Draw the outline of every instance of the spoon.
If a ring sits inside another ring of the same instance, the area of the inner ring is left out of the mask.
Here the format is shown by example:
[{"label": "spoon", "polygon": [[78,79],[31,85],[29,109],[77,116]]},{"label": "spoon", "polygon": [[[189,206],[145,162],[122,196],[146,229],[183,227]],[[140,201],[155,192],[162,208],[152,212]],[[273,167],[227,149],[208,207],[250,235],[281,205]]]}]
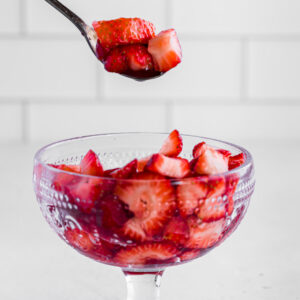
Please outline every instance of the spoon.
[{"label": "spoon", "polygon": [[[97,35],[94,29],[86,24],[84,21],[69,9],[57,0],[44,0],[56,9],[72,22],[79,30],[83,36],[84,36],[92,51],[97,58],[98,59],[97,49],[97,45],[99,42]],[[120,75],[139,81],[143,81],[159,77],[164,74],[156,71],[144,71],[129,71],[126,73]]]}]

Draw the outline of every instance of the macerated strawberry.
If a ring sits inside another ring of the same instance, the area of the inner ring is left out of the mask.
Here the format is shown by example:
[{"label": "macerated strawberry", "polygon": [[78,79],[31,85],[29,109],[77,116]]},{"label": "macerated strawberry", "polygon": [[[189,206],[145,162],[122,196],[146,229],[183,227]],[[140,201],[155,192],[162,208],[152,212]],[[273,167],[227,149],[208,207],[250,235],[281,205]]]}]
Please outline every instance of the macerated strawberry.
[{"label": "macerated strawberry", "polygon": [[202,178],[186,178],[181,181],[176,188],[177,202],[180,213],[183,217],[185,217],[193,214],[196,208],[198,207],[200,200],[205,198],[208,191],[207,180],[206,176]]},{"label": "macerated strawberry", "polygon": [[217,151],[226,157],[230,157],[232,155],[230,151],[223,149],[217,149]]},{"label": "macerated strawberry", "polygon": [[200,155],[196,157],[192,164],[192,170],[198,174],[201,175],[212,175],[225,172],[228,171],[228,157],[225,156],[213,148],[207,145],[203,145],[200,149]]},{"label": "macerated strawberry", "polygon": [[240,166],[245,163],[245,158],[243,153],[242,153],[238,154],[239,155],[229,157],[229,161],[228,166],[229,170],[235,169],[236,168]]},{"label": "macerated strawberry", "polygon": [[236,174],[232,174],[226,177],[226,195],[228,199],[227,210],[228,215],[230,215],[233,213],[234,207],[234,199],[233,199],[239,180],[239,176]]},{"label": "macerated strawberry", "polygon": [[85,155],[80,164],[81,169],[81,173],[86,175],[97,176],[102,176],[103,174],[103,168],[99,159],[99,158],[95,152],[91,150],[90,149],[86,155]]},{"label": "macerated strawberry", "polygon": [[115,171],[120,170],[120,168],[112,168],[114,169],[109,169],[104,171],[103,173],[103,177],[110,177],[111,173],[113,173]]},{"label": "macerated strawberry", "polygon": [[199,218],[206,222],[215,221],[225,217],[226,215],[228,202],[226,198],[224,200],[223,196],[226,191],[226,185],[224,177],[217,177],[209,180],[208,187],[208,193],[205,199],[201,200],[197,214]]},{"label": "macerated strawberry", "polygon": [[121,201],[128,205],[130,211],[134,213],[134,217],[126,222],[123,227],[124,234],[136,240],[146,240],[148,236],[150,238],[154,235],[159,233],[172,216],[175,208],[175,196],[174,189],[169,180],[167,180],[162,176],[155,174],[144,172],[143,173],[139,173],[132,177],[133,181],[118,183],[115,189],[115,193]]},{"label": "macerated strawberry", "polygon": [[94,246],[92,242],[88,233],[84,231],[77,228],[71,229],[72,228],[67,228],[64,233],[65,236],[67,240],[73,247],[77,248],[82,251],[86,252],[90,251],[93,247]]},{"label": "macerated strawberry", "polygon": [[138,165],[137,168],[138,172],[142,172],[144,171],[146,166],[148,162],[151,158],[151,156],[147,156],[147,157],[139,159],[138,161]]},{"label": "macerated strawberry", "polygon": [[148,47],[149,53],[153,56],[154,66],[155,70],[162,72],[166,72],[178,65],[182,59],[182,52],[180,44],[175,29],[170,29],[161,32],[156,36],[149,40]]},{"label": "macerated strawberry", "polygon": [[176,216],[175,218],[174,216],[166,226],[164,230],[163,237],[164,240],[168,240],[173,242],[176,244],[183,244],[188,240],[189,236],[189,228],[185,220],[185,219],[180,216]]},{"label": "macerated strawberry", "polygon": [[117,46],[123,45],[134,44],[147,44],[150,39],[155,36],[155,29],[154,25],[150,22],[137,18],[120,18],[115,20],[103,21],[97,21],[93,22],[93,26],[96,32],[99,39],[101,45],[105,48],[113,48]]},{"label": "macerated strawberry", "polygon": [[182,178],[188,175],[190,171],[189,164],[189,163],[186,159],[180,158],[173,158],[157,153],[159,154],[154,154],[148,162],[146,166],[147,170],[161,175],[170,177],[175,178]]},{"label": "macerated strawberry", "polygon": [[207,150],[207,146],[205,142],[202,142],[194,146],[193,151],[193,157],[195,158],[197,158],[201,155]]},{"label": "macerated strawberry", "polygon": [[122,74],[125,74],[131,71],[135,72],[140,71],[149,71],[153,70],[153,62],[152,57],[149,53],[145,45],[136,44],[138,45],[130,45],[120,46],[115,48],[110,51],[106,58],[104,62],[105,69],[110,72],[114,72]]},{"label": "macerated strawberry", "polygon": [[196,217],[193,216],[188,219],[188,223],[190,231],[190,237],[186,244],[186,247],[191,248],[199,248],[203,249],[211,247],[222,237],[223,229],[224,231],[226,223],[225,219],[220,219],[220,220],[207,223],[202,221]]},{"label": "macerated strawberry", "polygon": [[115,257],[116,262],[122,265],[143,265],[150,261],[154,260],[158,262],[168,260],[176,256],[177,252],[177,248],[172,245],[167,243],[147,243],[134,247],[128,247],[119,251]]},{"label": "macerated strawberry", "polygon": [[195,250],[190,250],[186,251],[182,254],[180,256],[180,260],[181,262],[188,261],[192,260],[200,256],[201,255],[202,251],[198,249],[193,249]]},{"label": "macerated strawberry", "polygon": [[183,146],[182,138],[178,130],[175,130],[171,132],[166,140],[165,140],[163,145],[159,153],[170,157],[176,157],[181,153]]},{"label": "macerated strawberry", "polygon": [[111,172],[110,175],[112,178],[121,179],[127,179],[134,175],[137,171],[138,161],[139,160],[135,159],[122,168]]}]

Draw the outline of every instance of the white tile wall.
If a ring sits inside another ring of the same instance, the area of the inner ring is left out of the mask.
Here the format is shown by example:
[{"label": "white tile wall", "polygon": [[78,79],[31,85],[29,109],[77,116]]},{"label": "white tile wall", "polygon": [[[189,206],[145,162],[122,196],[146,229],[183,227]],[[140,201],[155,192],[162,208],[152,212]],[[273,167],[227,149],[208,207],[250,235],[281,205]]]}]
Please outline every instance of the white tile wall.
[{"label": "white tile wall", "polygon": [[173,24],[178,28],[180,32],[209,34],[213,33],[240,34],[273,34],[282,33],[287,34],[296,33],[300,33],[300,24],[299,20],[300,8],[300,4],[299,0],[211,0],[188,0],[184,1],[180,0],[173,0],[174,6]]},{"label": "white tile wall", "polygon": [[0,3],[0,34],[3,33],[15,33],[19,32],[19,28],[20,22],[19,23],[20,10],[20,6],[19,8],[20,1],[18,0],[12,0],[6,1],[2,0]]},{"label": "white tile wall", "polygon": [[23,123],[22,108],[20,104],[9,104],[9,103],[5,105],[4,104],[0,104],[0,144],[1,144],[6,141],[13,142],[20,141],[22,138],[22,129]]},{"label": "white tile wall", "polygon": [[0,7],[0,142],[32,140],[50,140],[76,135],[98,132],[134,130],[163,131],[177,127],[187,132],[238,140],[242,138],[300,139],[299,111],[300,107],[300,0],[185,0],[128,0],[124,1],[116,0],[105,1],[93,0],[61,0],[90,23],[95,19],[110,19],[122,16],[139,16],[153,21],[159,31],[172,25],[178,30],[183,49],[184,59],[181,65],[160,79],[144,83],[138,83],[113,74],[107,74],[93,56],[84,40],[73,26],[44,1],[28,0],[2,0]]},{"label": "white tile wall", "polygon": [[166,113],[164,106],[156,105],[151,106],[141,105],[136,106],[128,105],[71,105],[37,105],[30,106],[29,111],[29,129],[28,136],[31,141],[43,140],[47,141],[77,136],[100,133],[119,132],[152,131],[162,132],[166,131],[165,123]]}]

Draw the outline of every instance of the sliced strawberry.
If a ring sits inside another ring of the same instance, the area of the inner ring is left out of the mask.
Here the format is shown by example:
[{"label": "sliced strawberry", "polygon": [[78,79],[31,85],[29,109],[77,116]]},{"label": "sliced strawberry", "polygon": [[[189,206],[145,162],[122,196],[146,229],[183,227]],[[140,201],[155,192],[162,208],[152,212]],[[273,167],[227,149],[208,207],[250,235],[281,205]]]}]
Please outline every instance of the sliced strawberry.
[{"label": "sliced strawberry", "polygon": [[93,26],[96,32],[98,37],[101,44],[104,48],[113,48],[117,46],[131,44],[147,44],[150,39],[155,36],[155,29],[154,25],[150,22],[137,18],[119,18],[119,19],[104,21],[97,21],[93,22]]},{"label": "sliced strawberry", "polygon": [[176,216],[178,217],[173,217],[170,221],[166,226],[164,230],[163,237],[163,239],[171,241],[175,243],[176,244],[185,244],[185,243],[189,238],[189,228],[185,220],[185,219],[180,216]]},{"label": "sliced strawberry", "polygon": [[152,57],[147,50],[146,46],[137,44],[138,45],[132,45],[120,46],[115,48],[110,51],[106,58],[104,62],[105,69],[110,72],[114,72],[124,74],[132,72],[145,71],[150,71],[154,70]]},{"label": "sliced strawberry", "polygon": [[99,159],[96,153],[91,150],[88,151],[88,152],[82,160],[80,164],[81,169],[81,173],[86,175],[97,176],[102,176],[103,174],[103,168]]},{"label": "sliced strawberry", "polygon": [[175,29],[170,29],[161,32],[156,36],[149,40],[148,47],[148,52],[152,55],[154,62],[155,66],[155,70],[162,72],[166,72],[178,65],[182,59],[182,52],[180,44]]},{"label": "sliced strawberry", "polygon": [[229,216],[233,213],[234,207],[234,201],[233,197],[235,193],[239,180],[239,176],[236,174],[232,174],[229,176],[227,176],[226,181],[226,195],[228,199],[227,210],[227,212]]},{"label": "sliced strawberry", "polygon": [[77,248],[82,251],[86,252],[90,251],[93,247],[94,246],[90,238],[89,234],[84,231],[77,228],[71,229],[72,228],[67,228],[64,233],[66,238],[71,245],[76,248]]},{"label": "sliced strawberry", "polygon": [[227,210],[227,206],[228,202],[226,198],[222,196],[225,194],[226,189],[226,185],[224,177],[217,177],[219,178],[210,179],[208,185],[209,189],[206,198],[200,201],[200,205],[197,213],[198,217],[202,219],[202,221],[208,222],[211,221],[215,221],[225,217]]},{"label": "sliced strawberry", "polygon": [[195,158],[197,158],[201,155],[207,150],[207,146],[205,142],[202,142],[194,146],[193,151],[193,157]]},{"label": "sliced strawberry", "polygon": [[146,173],[139,173],[132,177],[135,181],[125,182],[121,182],[116,186],[115,193],[121,201],[128,205],[130,211],[134,213],[134,217],[127,222],[123,227],[124,234],[127,235],[133,239],[140,240],[146,240],[147,236],[151,237],[160,232],[162,228],[170,219],[175,209],[175,194],[170,182],[162,176],[144,172]]},{"label": "sliced strawberry", "polygon": [[192,170],[198,174],[203,175],[212,175],[225,172],[228,171],[228,157],[225,156],[213,148],[207,145],[203,145],[198,149],[198,153],[196,153],[196,157],[192,164]]},{"label": "sliced strawberry", "polygon": [[148,243],[144,244],[134,247],[128,247],[119,251],[119,252],[115,257],[116,262],[122,265],[144,265],[148,263],[146,262],[153,261],[157,261],[157,263],[168,260],[176,256],[177,252],[177,248],[170,244],[164,243]]},{"label": "sliced strawberry", "polygon": [[202,179],[196,178],[187,178],[182,180],[177,186],[176,191],[178,207],[182,216],[185,217],[194,213],[194,211],[198,206],[200,200],[206,197],[208,191],[207,182],[207,177],[200,178]]},{"label": "sliced strawberry", "polygon": [[151,156],[147,156],[147,157],[139,159],[138,161],[138,165],[137,168],[138,172],[143,172],[148,162],[151,158]]},{"label": "sliced strawberry", "polygon": [[165,141],[159,153],[170,157],[176,157],[181,153],[183,146],[182,138],[178,131],[179,130],[173,130]]},{"label": "sliced strawberry", "polygon": [[208,222],[201,222],[201,220],[193,216],[188,219],[188,223],[190,231],[190,237],[187,243],[186,242],[186,247],[191,248],[201,248],[203,249],[211,247],[222,237],[222,233],[225,228],[226,223],[225,219],[221,219],[217,221],[206,223]]},{"label": "sliced strawberry", "polygon": [[229,170],[235,169],[236,168],[242,165],[243,163],[244,165],[245,160],[244,155],[245,154],[242,153],[238,154],[239,155],[229,157],[229,165],[228,163]]},{"label": "sliced strawberry", "polygon": [[101,218],[101,226],[102,226],[109,229],[118,228],[122,227],[133,215],[128,209],[124,203],[118,199],[118,197],[111,195],[109,195],[101,199],[99,206],[101,213],[100,212]]},{"label": "sliced strawberry", "polygon": [[124,167],[111,172],[110,175],[112,177],[118,179],[127,179],[134,175],[137,171],[138,162],[137,158],[129,163]]},{"label": "sliced strawberry", "polygon": [[202,251],[198,249],[193,249],[195,250],[191,250],[185,251],[181,256],[180,254],[180,258],[181,262],[189,261],[197,258],[201,255]]},{"label": "sliced strawberry", "polygon": [[223,149],[217,149],[217,151],[226,157],[230,157],[232,155],[230,151]]},{"label": "sliced strawberry", "polygon": [[113,169],[109,169],[104,171],[103,173],[103,177],[110,177],[113,172],[121,169],[119,168],[115,168]]},{"label": "sliced strawberry", "polygon": [[189,163],[186,159],[180,158],[171,158],[161,154],[154,154],[149,161],[146,166],[146,169],[153,172],[166,176],[174,178],[182,178],[186,176],[190,173]]}]

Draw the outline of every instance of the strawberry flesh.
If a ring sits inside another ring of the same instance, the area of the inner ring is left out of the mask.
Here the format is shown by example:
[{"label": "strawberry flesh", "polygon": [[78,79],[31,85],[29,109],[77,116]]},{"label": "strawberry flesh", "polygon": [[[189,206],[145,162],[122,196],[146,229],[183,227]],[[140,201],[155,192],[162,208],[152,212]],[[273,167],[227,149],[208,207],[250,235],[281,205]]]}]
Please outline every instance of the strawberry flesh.
[{"label": "strawberry flesh", "polygon": [[242,165],[243,163],[244,165],[245,160],[244,155],[245,154],[241,153],[235,156],[230,156],[229,159],[229,165],[228,163],[229,170],[231,170],[236,168]]},{"label": "strawberry flesh", "polygon": [[178,131],[179,130],[173,130],[165,141],[159,153],[170,157],[176,157],[181,153],[183,146],[182,138]]},{"label": "strawberry flesh", "polygon": [[176,244],[185,244],[185,243],[189,238],[189,228],[185,220],[185,219],[180,216],[176,216],[178,217],[173,217],[170,221],[166,226],[164,230],[163,237],[166,240],[172,241]]},{"label": "strawberry flesh", "polygon": [[80,164],[81,169],[81,173],[86,175],[97,176],[102,176],[103,174],[103,168],[99,159],[97,155],[94,151],[90,150],[88,152],[82,160]]},{"label": "strawberry flesh", "polygon": [[182,178],[188,175],[190,172],[189,162],[185,159],[181,158],[171,158],[159,153],[153,155],[147,164],[146,167],[147,170],[165,176],[175,178]]},{"label": "strawberry flesh", "polygon": [[127,179],[136,174],[137,171],[138,161],[139,160],[135,159],[122,168],[121,169],[117,169],[111,172],[110,175],[112,178],[119,179]]},{"label": "strawberry flesh", "polygon": [[181,62],[182,58],[182,52],[180,44],[175,29],[170,29],[161,32],[150,40],[149,39],[148,48],[149,53],[153,56],[154,66],[155,70],[162,72],[166,72],[175,67]]}]

